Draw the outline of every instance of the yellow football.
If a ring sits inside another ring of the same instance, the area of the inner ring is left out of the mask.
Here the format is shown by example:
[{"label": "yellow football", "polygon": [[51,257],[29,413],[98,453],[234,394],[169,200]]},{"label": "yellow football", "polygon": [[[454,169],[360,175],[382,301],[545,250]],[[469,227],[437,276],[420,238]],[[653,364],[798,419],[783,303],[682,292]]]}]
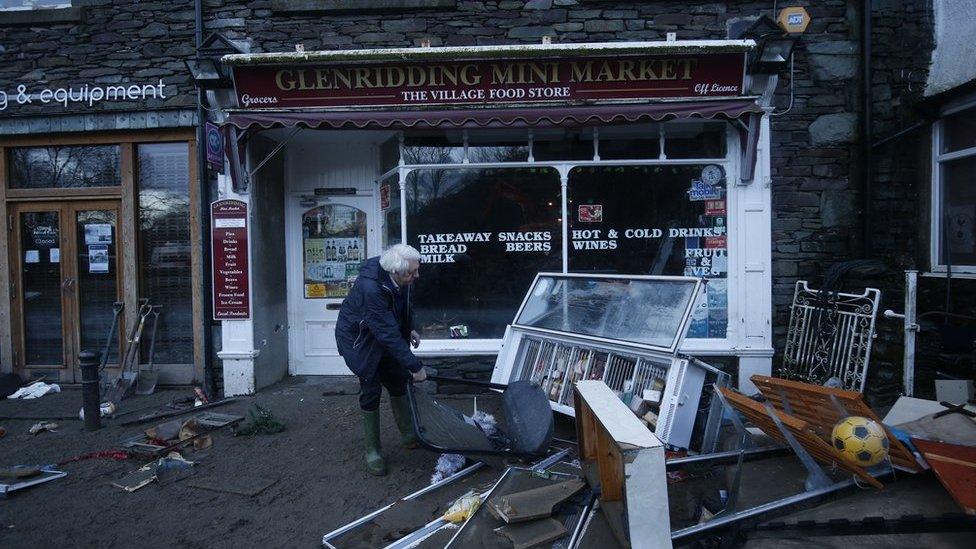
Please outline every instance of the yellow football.
[{"label": "yellow football", "polygon": [[889,442],[884,430],[876,421],[860,416],[849,416],[836,423],[832,431],[833,446],[839,451],[863,467],[868,467],[876,465],[884,460],[888,456]]}]

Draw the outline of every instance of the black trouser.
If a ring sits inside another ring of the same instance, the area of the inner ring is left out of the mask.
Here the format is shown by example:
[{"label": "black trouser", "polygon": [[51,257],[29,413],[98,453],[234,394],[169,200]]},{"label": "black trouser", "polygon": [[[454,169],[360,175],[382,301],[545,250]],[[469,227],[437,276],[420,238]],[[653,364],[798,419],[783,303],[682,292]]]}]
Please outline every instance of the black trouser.
[{"label": "black trouser", "polygon": [[378,410],[383,386],[385,387],[390,395],[396,397],[405,395],[410,372],[390,357],[382,357],[378,366],[375,375],[370,379],[359,377],[361,387],[359,398],[360,406],[363,411],[373,411]]}]

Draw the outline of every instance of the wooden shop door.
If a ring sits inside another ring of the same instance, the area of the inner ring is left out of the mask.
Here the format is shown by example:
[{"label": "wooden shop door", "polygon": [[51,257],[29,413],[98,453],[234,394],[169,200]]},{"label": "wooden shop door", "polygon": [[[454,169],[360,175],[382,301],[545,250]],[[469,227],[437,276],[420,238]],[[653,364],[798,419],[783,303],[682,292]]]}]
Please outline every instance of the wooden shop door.
[{"label": "wooden shop door", "polygon": [[[11,307],[16,370],[28,376],[44,372],[49,382],[81,382],[78,367],[78,353],[83,350],[102,351],[113,321],[113,303],[122,299],[122,259],[118,239],[119,202],[115,200],[34,202],[14,204],[11,210],[10,260],[12,280]],[[110,365],[117,364],[124,323],[120,316],[109,360]]]}]

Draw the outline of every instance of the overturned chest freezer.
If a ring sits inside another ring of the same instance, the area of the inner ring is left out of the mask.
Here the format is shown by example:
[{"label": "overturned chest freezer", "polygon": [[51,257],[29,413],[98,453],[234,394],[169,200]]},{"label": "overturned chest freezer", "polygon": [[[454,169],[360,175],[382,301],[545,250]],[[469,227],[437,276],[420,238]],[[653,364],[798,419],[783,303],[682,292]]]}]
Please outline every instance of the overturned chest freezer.
[{"label": "overturned chest freezer", "polygon": [[669,446],[706,453],[714,451],[721,422],[721,404],[713,395],[713,385],[729,386],[731,379],[728,374],[702,361],[678,352],[703,283],[700,279],[687,277],[540,273],[533,282],[512,324],[507,327],[491,381],[501,384],[527,379],[540,385],[548,395],[552,410],[574,416],[574,384],[582,380],[601,380],[652,429],[656,436]]}]

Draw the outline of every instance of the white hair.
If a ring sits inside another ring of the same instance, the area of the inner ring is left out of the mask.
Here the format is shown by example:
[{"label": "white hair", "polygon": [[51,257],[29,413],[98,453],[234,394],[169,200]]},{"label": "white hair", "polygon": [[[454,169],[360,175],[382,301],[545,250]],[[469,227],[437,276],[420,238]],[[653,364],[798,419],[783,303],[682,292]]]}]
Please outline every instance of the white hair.
[{"label": "white hair", "polygon": [[405,244],[396,244],[383,251],[380,257],[379,263],[384,270],[390,273],[402,273],[408,271],[410,261],[420,261],[422,255],[414,248]]}]

